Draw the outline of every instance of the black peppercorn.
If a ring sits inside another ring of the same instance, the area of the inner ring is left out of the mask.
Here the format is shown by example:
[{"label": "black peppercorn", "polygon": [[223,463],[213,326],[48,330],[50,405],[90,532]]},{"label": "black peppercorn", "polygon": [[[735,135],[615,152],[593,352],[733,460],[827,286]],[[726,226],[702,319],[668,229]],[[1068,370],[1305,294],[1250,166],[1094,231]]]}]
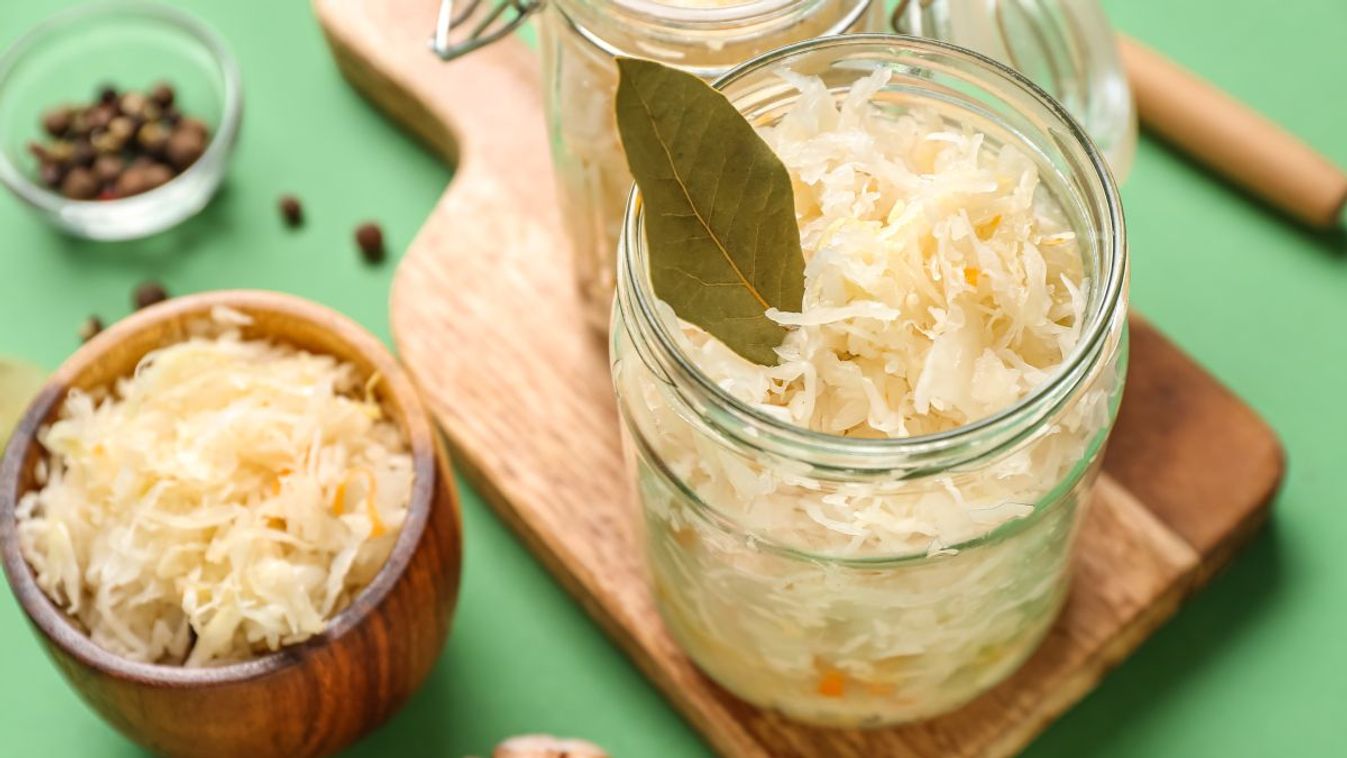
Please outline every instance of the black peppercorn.
[{"label": "black peppercorn", "polygon": [[73,120],[73,114],[70,108],[62,106],[51,110],[44,114],[42,120],[44,130],[51,136],[58,138],[63,137],[70,128]]},{"label": "black peppercorn", "polygon": [[174,104],[175,96],[175,91],[173,87],[166,82],[160,82],[153,87],[150,93],[151,99],[162,108],[166,109],[170,107]]},{"label": "black peppercorn", "polygon": [[97,154],[90,142],[84,139],[80,139],[72,143],[69,161],[72,165],[86,167],[91,166],[95,159]]},{"label": "black peppercorn", "polygon": [[160,283],[152,281],[146,281],[136,287],[133,294],[134,307],[138,310],[148,307],[168,299],[167,291]]},{"label": "black peppercorn", "polygon": [[209,132],[208,128],[205,123],[198,119],[191,117],[184,116],[178,121],[177,128],[180,130],[188,130],[199,133],[203,139],[208,136]]},{"label": "black peppercorn", "polygon": [[172,169],[167,165],[160,163],[156,163],[147,166],[143,169],[147,186],[147,190],[156,188],[170,181],[175,175]]},{"label": "black peppercorn", "polygon": [[47,187],[55,189],[59,187],[64,177],[64,170],[57,164],[48,162],[44,162],[40,164],[39,172],[41,180]]},{"label": "black peppercorn", "polygon": [[146,108],[149,101],[147,97],[142,93],[131,91],[122,95],[118,103],[121,113],[128,116],[141,117],[145,115]]},{"label": "black peppercorn", "polygon": [[61,184],[61,193],[67,197],[78,200],[89,200],[96,197],[100,188],[100,183],[90,169],[80,166],[76,166],[67,173]]},{"label": "black peppercorn", "polygon": [[[41,182],[69,196],[81,199],[112,199],[142,193],[169,182],[200,159],[210,145],[210,131],[203,121],[179,113],[175,88],[163,80],[146,90],[121,90],[109,84],[98,89],[94,102],[54,107],[42,114],[41,127],[48,139],[45,143],[31,143],[29,149],[37,159],[36,172]],[[90,195],[90,181],[98,183]]]},{"label": "black peppercorn", "polygon": [[73,143],[61,139],[44,146],[37,143],[30,143],[29,147],[31,152],[42,162],[50,162],[64,167],[71,163],[74,152]]},{"label": "black peppercorn", "polygon": [[118,153],[124,146],[124,140],[119,139],[116,135],[108,131],[104,130],[92,136],[90,142],[97,155],[106,155]]},{"label": "black peppercorn", "polygon": [[140,147],[148,154],[161,155],[166,147],[171,133],[168,127],[158,122],[148,122],[141,127],[137,134],[136,140]]},{"label": "black peppercorn", "polygon": [[114,106],[96,106],[89,109],[85,114],[85,121],[89,128],[90,132],[104,129],[119,115]]},{"label": "black peppercorn", "polygon": [[126,116],[119,116],[110,121],[107,127],[107,131],[122,140],[123,144],[134,136],[137,130],[137,123],[133,118]]},{"label": "black peppercorn", "polygon": [[78,335],[83,342],[87,342],[103,330],[104,326],[102,320],[96,315],[89,315],[81,325],[78,331]]},{"label": "black peppercorn", "polygon": [[138,158],[118,176],[112,189],[114,194],[119,197],[125,197],[144,193],[163,185],[173,178],[173,171],[167,166],[149,159]]},{"label": "black peppercorn", "polygon": [[167,141],[164,151],[170,163],[180,171],[185,170],[198,160],[205,151],[206,143],[204,135],[196,130],[180,127],[172,132]]},{"label": "black peppercorn", "polygon": [[124,161],[117,155],[103,155],[96,159],[93,168],[94,174],[100,183],[107,185],[114,184],[125,168]]},{"label": "black peppercorn", "polygon": [[356,228],[355,238],[360,251],[366,263],[376,264],[382,262],[386,256],[382,230],[378,225],[372,222],[367,222]]},{"label": "black peppercorn", "polygon": [[300,226],[303,222],[303,208],[298,198],[293,195],[284,195],[279,199],[278,206],[282,216],[286,224],[291,227],[295,227]]}]

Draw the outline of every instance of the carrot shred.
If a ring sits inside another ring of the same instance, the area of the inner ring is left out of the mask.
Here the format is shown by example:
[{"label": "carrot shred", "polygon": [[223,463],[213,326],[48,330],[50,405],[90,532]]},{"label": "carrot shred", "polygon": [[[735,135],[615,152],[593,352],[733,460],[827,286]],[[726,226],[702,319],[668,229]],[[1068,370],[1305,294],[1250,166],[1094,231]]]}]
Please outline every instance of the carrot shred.
[{"label": "carrot shred", "polygon": [[347,491],[347,485],[352,475],[360,475],[366,480],[367,486],[364,499],[364,504],[367,515],[371,523],[371,536],[378,537],[385,533],[387,529],[380,516],[377,507],[377,480],[373,472],[366,468],[362,467],[347,472],[335,490],[331,508],[334,515],[342,515]]},{"label": "carrot shred", "polygon": [[845,676],[839,671],[830,669],[824,672],[820,677],[818,681],[817,690],[819,694],[825,697],[839,698],[845,696],[846,683]]},{"label": "carrot shred", "polygon": [[336,488],[334,494],[331,505],[331,510],[334,515],[342,515],[346,496],[346,490],[347,478],[343,478]]},{"label": "carrot shred", "polygon": [[991,237],[999,226],[1003,217],[999,214],[975,226],[974,230],[978,238],[985,241]]},{"label": "carrot shred", "polygon": [[387,530],[379,515],[376,504],[377,500],[377,481],[372,471],[362,467],[355,471],[364,477],[368,484],[365,495],[364,503],[367,513],[372,525],[371,536],[378,537]]},{"label": "carrot shred", "polygon": [[370,476],[370,488],[366,498],[366,506],[369,518],[371,522],[371,537],[377,537],[383,535],[386,531],[386,527],[382,521],[377,510],[376,499],[377,486],[372,473]]},{"label": "carrot shred", "polygon": [[970,286],[977,287],[980,277],[980,269],[971,266],[964,268],[964,275],[965,279]]},{"label": "carrot shred", "polygon": [[288,467],[282,467],[277,473],[272,475],[269,484],[270,495],[274,497],[280,494],[283,484],[283,480],[292,474],[293,470]]}]

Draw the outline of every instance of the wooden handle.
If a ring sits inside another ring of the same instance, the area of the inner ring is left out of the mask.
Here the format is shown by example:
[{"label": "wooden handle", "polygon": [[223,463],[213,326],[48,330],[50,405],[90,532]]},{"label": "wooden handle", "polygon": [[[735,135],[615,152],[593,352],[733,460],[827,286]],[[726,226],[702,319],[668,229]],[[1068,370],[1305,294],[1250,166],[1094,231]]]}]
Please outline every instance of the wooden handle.
[{"label": "wooden handle", "polygon": [[1347,174],[1290,133],[1185,69],[1136,41],[1121,37],[1120,48],[1143,125],[1218,173],[1292,217],[1317,229],[1337,227],[1347,196]]}]

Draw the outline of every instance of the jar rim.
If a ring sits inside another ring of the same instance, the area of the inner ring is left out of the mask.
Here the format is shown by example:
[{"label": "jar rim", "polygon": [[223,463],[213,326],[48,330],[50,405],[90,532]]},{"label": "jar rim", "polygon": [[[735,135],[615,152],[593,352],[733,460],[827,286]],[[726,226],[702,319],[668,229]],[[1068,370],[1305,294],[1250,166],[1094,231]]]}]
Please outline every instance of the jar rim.
[{"label": "jar rim", "polygon": [[[639,188],[632,186],[624,218],[619,266],[620,288],[635,293],[633,306],[644,324],[649,325],[663,355],[672,356],[672,368],[702,396],[713,399],[719,418],[710,419],[719,429],[757,446],[775,442],[788,447],[807,447],[825,455],[870,459],[884,465],[863,468],[887,469],[895,457],[910,461],[924,461],[957,451],[993,435],[1008,437],[992,449],[999,449],[1023,437],[1025,421],[1042,418],[1051,413],[1087,374],[1094,358],[1103,350],[1125,289],[1127,272],[1126,237],[1120,196],[1105,158],[1077,120],[1044,90],[1018,72],[982,54],[945,42],[895,34],[873,33],[818,38],[784,46],[742,63],[712,83],[720,91],[739,80],[805,53],[836,49],[874,47],[936,54],[975,64],[985,73],[1011,84],[1053,115],[1082,149],[1102,194],[1108,227],[1099,257],[1107,276],[1076,346],[1052,375],[1010,406],[988,416],[945,431],[913,436],[877,439],[849,437],[813,430],[785,421],[736,398],[702,371],[680,348],[656,309],[658,299],[633,258],[644,264],[642,236],[642,206]],[[734,431],[741,425],[748,433]],[[620,297],[617,308],[625,308]]]},{"label": "jar rim", "polygon": [[[795,10],[797,6],[816,5],[826,0],[745,0],[727,5],[709,6],[687,6],[664,3],[657,0],[607,0],[603,3],[590,0],[557,0],[558,5],[564,13],[577,7],[591,7],[606,6],[606,11],[611,11],[614,6],[622,13],[627,13],[645,22],[682,24],[695,28],[721,28],[728,23],[762,21]],[[866,4],[875,0],[861,0]]]},{"label": "jar rim", "polygon": [[[655,0],[553,0],[556,10],[573,32],[603,53],[611,57],[627,56],[651,57],[652,50],[629,50],[610,40],[601,27],[613,21],[649,25],[664,34],[674,35],[682,44],[713,45],[724,43],[726,35],[747,34],[755,38],[763,34],[763,30],[749,31],[767,24],[771,33],[777,33],[796,24],[807,15],[823,8],[831,0],[753,0],[721,7],[688,7],[664,4]],[[816,36],[822,37],[846,33],[856,26],[874,4],[884,0],[840,0],[845,6],[842,13]],[[667,64],[693,73],[705,79],[721,77],[736,66],[732,64],[691,65],[678,60],[663,60]]]}]

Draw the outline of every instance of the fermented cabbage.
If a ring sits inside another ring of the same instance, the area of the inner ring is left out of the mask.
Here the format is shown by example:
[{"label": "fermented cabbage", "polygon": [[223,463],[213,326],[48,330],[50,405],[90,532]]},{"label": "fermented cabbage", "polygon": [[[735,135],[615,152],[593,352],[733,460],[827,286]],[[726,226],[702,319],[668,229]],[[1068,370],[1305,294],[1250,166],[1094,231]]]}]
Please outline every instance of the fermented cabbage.
[{"label": "fermented cabbage", "polygon": [[[1070,541],[1095,475],[1119,388],[1119,335],[1113,334],[1104,357],[1050,419],[998,453],[959,468],[860,476],[730,442],[708,430],[678,392],[655,375],[619,331],[614,372],[632,443],[654,589],[670,631],[700,665],[736,694],[803,719],[846,727],[923,718],[949,710],[1005,677],[1033,650],[1064,598]],[[772,367],[752,364],[660,303],[666,329],[701,372],[734,398],[791,425],[840,437],[899,438],[955,430],[1015,405],[1053,376],[1078,345],[1091,289],[1078,240],[1060,204],[1040,181],[1038,164],[1013,143],[994,139],[934,109],[875,104],[890,72],[881,70],[835,95],[817,79],[782,73],[800,96],[762,135],[790,170],[806,264],[804,303],[800,313],[768,313],[791,329]]]},{"label": "fermented cabbage", "polygon": [[407,442],[371,395],[378,376],[364,381],[354,366],[277,343],[242,338],[237,328],[248,317],[221,309],[189,339],[146,355],[133,373],[107,391],[70,391],[56,421],[39,433],[46,455],[38,469],[40,488],[23,496],[18,507],[20,545],[40,587],[105,649],[136,661],[197,666],[239,661],[316,635],[382,567],[406,516],[414,477]]}]

